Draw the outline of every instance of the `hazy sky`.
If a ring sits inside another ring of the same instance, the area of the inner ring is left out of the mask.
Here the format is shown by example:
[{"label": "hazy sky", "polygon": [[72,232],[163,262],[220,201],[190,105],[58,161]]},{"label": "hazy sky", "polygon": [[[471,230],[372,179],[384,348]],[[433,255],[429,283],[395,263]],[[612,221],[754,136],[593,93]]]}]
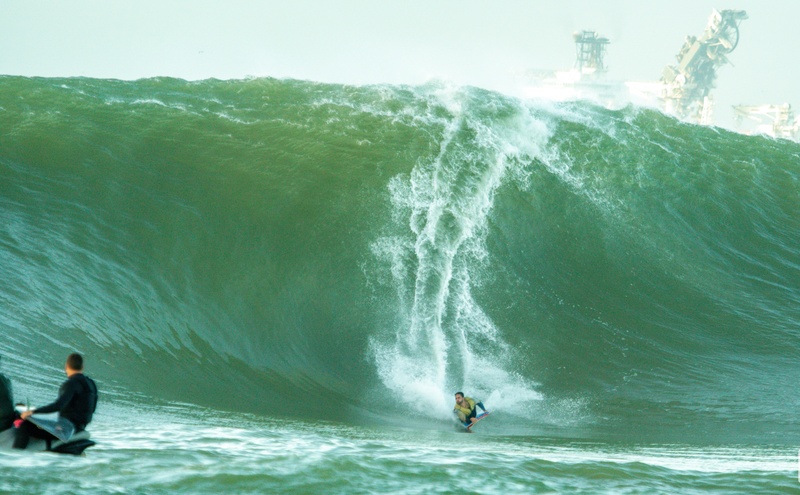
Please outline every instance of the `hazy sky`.
[{"label": "hazy sky", "polygon": [[81,76],[127,79],[155,76],[171,76],[190,79],[266,76],[359,84],[380,82],[415,84],[434,78],[498,89],[508,89],[514,83],[513,74],[527,69],[569,69],[574,65],[575,49],[572,32],[592,29],[611,40],[606,60],[612,80],[658,80],[665,65],[675,64],[675,56],[687,35],[701,35],[713,9],[746,9],[750,18],[741,24],[741,43],[729,57],[733,64],[720,69],[715,95],[718,119],[729,118],[731,104],[791,103],[800,109],[800,86],[797,72],[800,42],[800,0],[724,1],[694,0],[501,0],[481,1],[459,0],[261,0],[0,0],[0,74],[35,76]]}]

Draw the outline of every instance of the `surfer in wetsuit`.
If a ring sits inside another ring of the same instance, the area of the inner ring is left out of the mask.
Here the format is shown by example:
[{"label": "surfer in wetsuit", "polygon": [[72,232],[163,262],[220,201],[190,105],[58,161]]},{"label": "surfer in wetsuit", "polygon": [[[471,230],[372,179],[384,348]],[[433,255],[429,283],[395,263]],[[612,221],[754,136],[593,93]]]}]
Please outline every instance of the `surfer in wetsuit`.
[{"label": "surfer in wetsuit", "polygon": [[13,403],[13,396],[11,382],[0,372],[0,431],[10,428],[16,418]]},{"label": "surfer in wetsuit", "polygon": [[[75,427],[76,432],[83,431],[90,422],[96,407],[98,395],[95,382],[83,374],[83,359],[80,354],[74,353],[68,356],[65,366],[65,371],[68,378],[61,386],[59,392],[59,397],[52,403],[32,411],[26,411],[21,414],[21,419],[26,420],[32,413],[47,413],[58,412],[60,417],[69,420]],[[13,447],[19,449],[26,449],[30,437],[48,439],[56,439],[53,435],[39,428],[29,421],[24,421],[17,429]]]},{"label": "surfer in wetsuit", "polygon": [[479,407],[483,412],[487,412],[482,402],[476,402],[474,399],[464,396],[463,392],[455,392],[455,399],[456,403],[454,407],[454,412],[463,423],[467,424],[469,423],[474,424],[477,420],[477,411],[476,407]]}]

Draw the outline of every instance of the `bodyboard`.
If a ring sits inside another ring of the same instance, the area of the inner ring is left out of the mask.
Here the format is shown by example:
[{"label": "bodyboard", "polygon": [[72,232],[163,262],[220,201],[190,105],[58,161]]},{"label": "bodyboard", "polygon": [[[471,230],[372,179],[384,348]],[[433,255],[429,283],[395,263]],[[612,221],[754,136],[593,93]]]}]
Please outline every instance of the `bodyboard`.
[{"label": "bodyboard", "polygon": [[463,423],[464,426],[467,431],[471,431],[471,428],[481,420],[489,415],[489,412],[484,412],[477,416],[476,415],[476,420],[473,424],[472,422],[467,423]]},{"label": "bodyboard", "polygon": [[72,437],[75,432],[75,428],[74,424],[65,418],[57,416],[30,415],[27,420],[34,424],[41,429],[50,433],[65,443]]}]

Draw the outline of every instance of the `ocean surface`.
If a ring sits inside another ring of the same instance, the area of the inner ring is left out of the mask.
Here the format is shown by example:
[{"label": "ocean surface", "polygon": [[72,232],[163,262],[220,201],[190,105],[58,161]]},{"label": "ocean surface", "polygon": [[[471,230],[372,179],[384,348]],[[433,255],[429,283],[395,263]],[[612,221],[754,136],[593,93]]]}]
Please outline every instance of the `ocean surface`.
[{"label": "ocean surface", "polygon": [[[581,102],[523,101],[486,90],[435,82],[422,86],[348,86],[273,79],[192,82],[163,78],[134,81],[0,77],[0,369],[13,383],[16,400],[42,406],[55,398],[67,353],[80,351],[102,394],[91,432],[97,444],[82,457],[0,451],[0,493],[160,494],[273,493],[799,493],[800,427],[800,144],[682,123],[655,111],[632,107],[612,111]],[[493,414],[468,434],[461,432],[451,413],[456,390],[482,401]]]}]

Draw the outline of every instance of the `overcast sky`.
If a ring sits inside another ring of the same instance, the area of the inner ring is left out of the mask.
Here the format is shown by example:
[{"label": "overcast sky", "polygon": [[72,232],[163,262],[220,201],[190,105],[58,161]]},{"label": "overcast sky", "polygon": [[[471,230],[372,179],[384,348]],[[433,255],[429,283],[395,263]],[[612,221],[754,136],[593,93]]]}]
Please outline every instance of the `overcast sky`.
[{"label": "overcast sky", "polygon": [[745,9],[750,17],[741,24],[741,43],[729,57],[732,63],[719,71],[715,95],[718,118],[726,119],[733,104],[791,103],[800,108],[800,81],[797,74],[800,58],[800,1],[790,0],[669,0],[501,0],[481,1],[459,0],[219,0],[0,0],[0,74],[35,76],[81,76],[127,79],[156,76],[170,76],[191,79],[267,76],[353,84],[380,83],[418,84],[434,78],[502,90],[514,83],[513,74],[528,69],[570,69],[575,61],[574,31],[594,30],[611,40],[606,60],[612,80],[659,80],[664,66],[674,64],[676,55],[687,35],[701,35],[713,9]]}]

